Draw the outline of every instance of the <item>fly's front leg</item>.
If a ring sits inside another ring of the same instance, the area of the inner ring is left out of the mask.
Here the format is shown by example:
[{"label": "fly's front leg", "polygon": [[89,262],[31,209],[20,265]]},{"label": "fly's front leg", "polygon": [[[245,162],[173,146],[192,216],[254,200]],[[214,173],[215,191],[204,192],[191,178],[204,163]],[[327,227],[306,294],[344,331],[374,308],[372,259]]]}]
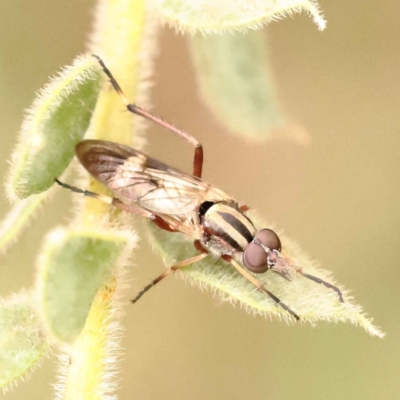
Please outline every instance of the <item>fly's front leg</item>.
[{"label": "fly's front leg", "polygon": [[300,317],[292,310],[285,304],[281,302],[281,300],[271,292],[265,288],[265,286],[245,269],[236,262],[232,257],[228,256],[221,256],[225,261],[229,262],[234,266],[236,270],[256,287],[261,291],[267,295],[278,305],[286,311],[291,315],[297,320],[300,320]]},{"label": "fly's front leg", "polygon": [[279,252],[274,251],[277,256],[274,264],[271,268],[272,271],[279,274],[287,280],[291,280],[289,270],[292,266],[296,272],[304,277],[335,291],[338,295],[340,302],[344,302],[342,293],[341,293],[340,289],[328,282],[323,280],[322,279],[304,272],[302,267],[295,265],[294,261],[288,254],[283,254],[284,258],[280,256]]},{"label": "fly's front leg", "polygon": [[190,134],[166,122],[161,118],[150,113],[136,105],[129,102],[118,83],[104,63],[98,56],[94,55],[103,69],[117,93],[120,95],[128,111],[145,118],[169,130],[179,136],[183,138],[192,145],[194,146],[195,150],[193,165],[193,176],[201,178],[202,174],[203,158],[204,160],[202,145]]},{"label": "fly's front leg", "polygon": [[321,284],[330,289],[331,289],[337,293],[339,298],[340,302],[344,302],[342,293],[339,288],[338,288],[330,283],[323,280],[322,279],[304,272],[303,271],[302,267],[297,266],[293,267],[295,268],[296,272],[309,279],[319,284]]}]

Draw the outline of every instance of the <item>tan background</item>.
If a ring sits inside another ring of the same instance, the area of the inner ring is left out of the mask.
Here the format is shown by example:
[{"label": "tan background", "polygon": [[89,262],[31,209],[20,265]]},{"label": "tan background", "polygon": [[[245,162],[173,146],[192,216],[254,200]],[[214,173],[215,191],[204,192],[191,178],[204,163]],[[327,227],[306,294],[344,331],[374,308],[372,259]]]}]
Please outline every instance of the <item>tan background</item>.
[{"label": "tan background", "polygon": [[[369,337],[364,331],[345,324],[333,325],[322,323],[315,328],[298,324],[294,327],[249,316],[176,279],[166,281],[134,307],[127,307],[125,340],[126,354],[122,363],[120,399],[265,399],[274,400],[359,399],[368,400],[400,398],[398,380],[400,369],[399,310],[400,290],[399,201],[400,161],[400,45],[399,5],[397,1],[376,2],[360,0],[349,2],[320,1],[329,25],[322,34],[304,14],[269,25],[271,52],[280,97],[288,114],[305,126],[314,138],[308,149],[279,139],[257,146],[231,136],[212,118],[196,93],[194,76],[184,39],[165,28],[162,35],[161,52],[154,77],[157,85],[153,93],[155,111],[195,134],[205,147],[206,157],[204,177],[258,210],[293,237],[352,291],[357,300],[389,335],[383,340]],[[23,109],[30,105],[34,92],[46,82],[48,77],[84,50],[83,42],[90,25],[90,10],[94,1],[2,0],[0,18],[0,168],[4,169],[20,125]],[[67,219],[68,196],[61,191],[2,262],[0,286],[2,296],[31,285],[34,278],[34,259],[42,238],[48,230]],[[165,161],[189,170],[191,151],[185,144],[167,135],[151,134],[149,152]],[[54,361],[46,360],[28,383],[21,384],[7,399],[50,399]],[[163,269],[144,242],[136,257],[135,288],[139,287]],[[2,216],[10,207],[3,196],[0,201]]]}]

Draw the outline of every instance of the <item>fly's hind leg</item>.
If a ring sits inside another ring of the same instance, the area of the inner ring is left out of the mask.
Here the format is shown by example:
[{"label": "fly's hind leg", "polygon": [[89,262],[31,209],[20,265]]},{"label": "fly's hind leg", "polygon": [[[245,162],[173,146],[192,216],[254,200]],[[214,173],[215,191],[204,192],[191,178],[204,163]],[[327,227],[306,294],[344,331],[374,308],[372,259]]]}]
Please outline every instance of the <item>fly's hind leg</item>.
[{"label": "fly's hind leg", "polygon": [[104,63],[98,56],[94,55],[103,69],[117,93],[120,95],[128,111],[145,118],[159,125],[181,137],[194,146],[195,150],[193,165],[193,176],[201,178],[203,162],[203,148],[200,142],[188,133],[168,123],[161,118],[150,113],[136,105],[128,101],[118,83]]},{"label": "fly's hind leg", "polygon": [[91,197],[96,199],[104,203],[112,205],[126,212],[142,216],[151,220],[157,223],[157,217],[150,212],[134,204],[128,205],[116,198],[81,189],[63,182],[62,182],[56,178],[55,181],[57,184],[64,188],[72,191],[72,192],[81,194],[87,197]]}]

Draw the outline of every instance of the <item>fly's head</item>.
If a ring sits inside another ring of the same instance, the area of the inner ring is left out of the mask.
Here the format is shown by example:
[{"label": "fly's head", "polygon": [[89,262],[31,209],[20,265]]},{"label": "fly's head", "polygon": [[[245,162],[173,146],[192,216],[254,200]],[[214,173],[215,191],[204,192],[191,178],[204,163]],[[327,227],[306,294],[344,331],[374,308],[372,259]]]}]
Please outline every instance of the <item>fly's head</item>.
[{"label": "fly's head", "polygon": [[254,273],[263,273],[270,269],[278,273],[290,281],[290,276],[289,269],[290,265],[286,258],[282,257],[280,253],[282,248],[281,246],[281,242],[277,234],[273,231],[269,229],[261,229],[256,233],[252,242],[248,244],[244,250],[242,260],[245,267],[250,271]]}]

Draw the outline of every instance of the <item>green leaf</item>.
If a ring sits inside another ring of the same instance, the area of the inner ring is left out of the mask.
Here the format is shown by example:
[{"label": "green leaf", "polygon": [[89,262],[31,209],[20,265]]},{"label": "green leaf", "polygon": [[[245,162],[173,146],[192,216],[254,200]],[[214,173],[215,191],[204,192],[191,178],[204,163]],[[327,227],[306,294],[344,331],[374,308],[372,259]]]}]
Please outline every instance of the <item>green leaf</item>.
[{"label": "green leaf", "polygon": [[274,20],[280,19],[284,16],[304,11],[311,15],[320,30],[325,28],[326,22],[319,12],[317,2],[313,0],[206,0],[199,1],[186,0],[151,0],[157,8],[166,19],[170,25],[182,30],[186,30],[191,32],[200,31],[204,33],[217,32],[236,29],[244,30],[257,28]]},{"label": "green leaf", "polygon": [[[295,272],[294,268],[290,271],[291,281],[287,281],[279,275],[269,272],[253,275],[271,292],[300,316],[301,321],[313,323],[322,320],[333,322],[344,321],[361,326],[370,334],[374,336],[383,337],[384,333],[378,328],[373,325],[363,312],[359,305],[355,305],[345,289],[334,282],[330,273],[315,266],[299,247],[284,235],[278,233],[282,242],[284,254],[292,259],[294,265],[303,267],[304,272],[318,277],[337,286],[342,292],[344,296],[344,303],[340,302],[337,293]],[[210,289],[220,294],[221,298],[232,303],[238,302],[247,311],[258,315],[274,317],[290,322],[294,322],[294,318],[269,297],[254,286],[241,275],[228,263],[219,258],[210,256],[203,260],[183,269],[182,274],[200,287]],[[193,242],[182,234],[166,232],[151,224],[150,229],[151,240],[156,248],[161,254],[169,266],[198,254],[194,247]],[[268,225],[252,215],[251,217],[256,226],[272,228]]]},{"label": "green leaf", "polygon": [[113,270],[130,239],[127,234],[110,231],[92,230],[75,230],[71,231],[58,229],[48,236],[43,253],[39,261],[39,293],[43,318],[50,333],[59,341],[72,344],[77,338],[84,326],[95,295],[99,289],[104,287],[112,275]]},{"label": "green leaf", "polygon": [[211,35],[207,36],[197,35],[190,39],[191,48],[200,87],[204,100],[210,107],[218,118],[234,133],[240,136],[255,140],[264,140],[270,137],[274,128],[281,128],[286,122],[279,105],[276,94],[272,74],[269,65],[266,36],[264,32],[254,31],[246,34],[238,33],[234,35],[227,33],[220,35]]},{"label": "green leaf", "polygon": [[94,57],[90,56],[77,58],[71,66],[65,68],[62,72],[40,91],[31,108],[27,111],[22,126],[19,140],[11,160],[11,168],[7,184],[8,194],[11,199],[25,198],[31,195],[47,190],[54,182],[54,178],[60,176],[73,158],[75,144],[80,141],[87,130],[100,88],[100,68]]},{"label": "green leaf", "polygon": [[5,300],[0,300],[0,386],[5,390],[15,385],[15,381],[19,378],[25,379],[29,376],[32,370],[43,358],[46,354],[48,349],[43,331],[40,318],[37,312],[37,304],[32,293],[23,292]]}]

